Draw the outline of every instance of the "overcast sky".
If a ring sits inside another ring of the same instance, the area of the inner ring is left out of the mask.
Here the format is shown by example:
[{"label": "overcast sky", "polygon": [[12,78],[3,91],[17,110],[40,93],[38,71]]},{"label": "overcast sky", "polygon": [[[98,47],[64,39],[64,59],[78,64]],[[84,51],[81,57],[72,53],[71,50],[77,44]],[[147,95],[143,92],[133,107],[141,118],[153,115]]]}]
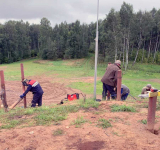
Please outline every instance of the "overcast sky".
[{"label": "overcast sky", "polygon": [[[85,23],[89,24],[91,22],[95,22],[97,19],[97,0],[0,0],[0,23],[4,23],[5,21],[12,20],[19,20],[28,21],[31,25],[32,23],[39,24],[41,19],[41,18],[45,17],[50,21],[52,26],[56,24],[60,24],[60,23],[65,21],[68,23],[74,22],[78,19],[81,23]],[[160,0],[125,0],[125,2],[132,5],[135,12],[139,10],[146,11],[144,10],[150,11],[154,6],[157,10],[158,9],[160,8]],[[118,11],[120,10],[122,3],[123,5],[123,0],[99,0],[99,19],[104,19],[106,14],[113,8]]]}]

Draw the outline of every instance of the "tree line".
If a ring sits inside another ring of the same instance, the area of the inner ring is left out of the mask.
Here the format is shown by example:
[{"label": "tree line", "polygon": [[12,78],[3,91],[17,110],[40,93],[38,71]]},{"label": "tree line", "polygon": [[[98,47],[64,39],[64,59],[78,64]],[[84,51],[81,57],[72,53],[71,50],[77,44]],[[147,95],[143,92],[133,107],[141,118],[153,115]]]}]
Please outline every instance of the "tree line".
[{"label": "tree line", "polygon": [[[27,22],[10,20],[4,24],[0,24],[0,63],[10,63],[18,61],[24,59],[37,56],[42,59],[49,59],[53,60],[62,59],[67,59],[82,58],[87,57],[89,53],[94,53],[95,49],[96,23],[93,22],[89,24],[81,24],[78,20],[72,23],[63,22],[52,27],[50,21],[46,18],[42,18],[40,24],[33,24],[31,25]],[[158,11],[154,8],[150,11],[143,11],[139,10],[138,12],[133,12],[133,6],[124,2],[123,3],[119,11],[112,9],[110,11],[106,16],[104,20],[98,20],[99,28],[99,58],[99,62],[109,61],[113,62],[114,60],[118,59],[122,60],[124,69],[127,69],[129,61],[132,61],[134,66],[135,62],[156,63],[160,64],[160,8]]]}]

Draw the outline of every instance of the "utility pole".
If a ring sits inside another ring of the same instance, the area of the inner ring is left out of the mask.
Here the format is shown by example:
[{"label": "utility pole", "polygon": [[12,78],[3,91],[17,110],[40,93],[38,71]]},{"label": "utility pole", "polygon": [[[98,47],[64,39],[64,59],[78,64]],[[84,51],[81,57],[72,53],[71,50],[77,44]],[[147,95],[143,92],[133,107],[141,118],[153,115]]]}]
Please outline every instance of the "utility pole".
[{"label": "utility pole", "polygon": [[97,72],[97,66],[98,52],[98,22],[99,8],[99,0],[97,0],[97,25],[96,32],[95,45],[95,68],[94,81],[94,98],[96,101],[96,86]]}]

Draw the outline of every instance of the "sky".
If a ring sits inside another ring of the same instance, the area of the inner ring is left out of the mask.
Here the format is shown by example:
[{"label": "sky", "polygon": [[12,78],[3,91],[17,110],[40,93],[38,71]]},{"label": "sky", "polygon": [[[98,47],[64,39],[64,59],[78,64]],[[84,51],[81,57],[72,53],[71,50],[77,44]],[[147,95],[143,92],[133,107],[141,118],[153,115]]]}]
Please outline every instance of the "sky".
[{"label": "sky", "polygon": [[[68,23],[74,22],[78,19],[81,23],[86,23],[88,24],[92,22],[96,22],[97,20],[97,4],[98,0],[0,0],[0,23],[4,24],[6,21],[11,20],[18,20],[16,21],[22,20],[26,22],[27,21],[31,24],[39,24],[41,19],[44,17],[48,19],[53,27],[57,24],[61,24],[60,23],[65,21]],[[145,11],[149,11],[153,8],[160,9],[160,0],[125,0],[125,1],[128,5],[129,4],[133,6],[134,13],[135,12],[139,10]],[[119,11],[124,0],[99,0],[99,19],[104,19],[111,9],[112,8],[113,8],[117,11]]]}]

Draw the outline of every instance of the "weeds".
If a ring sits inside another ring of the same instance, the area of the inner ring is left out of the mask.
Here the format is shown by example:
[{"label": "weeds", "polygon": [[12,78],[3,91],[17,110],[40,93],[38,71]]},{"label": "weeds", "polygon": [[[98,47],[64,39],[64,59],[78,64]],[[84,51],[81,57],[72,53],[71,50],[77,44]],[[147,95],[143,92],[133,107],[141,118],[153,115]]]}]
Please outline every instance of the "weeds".
[{"label": "weeds", "polygon": [[[1,129],[8,129],[13,128],[17,126],[21,126],[21,127],[25,126],[44,125],[49,125],[53,123],[59,122],[64,120],[67,119],[67,115],[70,113],[72,113],[76,112],[81,109],[93,107],[97,108],[99,105],[99,103],[94,101],[95,100],[86,100],[86,102],[85,104],[82,100],[78,101],[78,104],[73,105],[69,105],[63,106],[65,105],[56,106],[58,105],[52,106],[45,106],[34,108],[29,108],[25,109],[21,108],[17,108],[16,110],[9,111],[8,113],[4,113],[1,109],[0,114],[0,121],[2,124],[0,128]],[[78,118],[75,122],[76,126],[78,126],[78,121],[83,122],[85,121],[81,118]],[[32,121],[27,122],[29,119]],[[28,120],[28,118],[27,116],[30,116]],[[34,123],[29,123],[32,122]]]},{"label": "weeds", "polygon": [[108,120],[101,118],[103,119],[99,119],[98,122],[97,126],[104,128],[102,129],[107,128],[112,126],[110,122]]},{"label": "weeds", "polygon": [[22,123],[24,122],[21,120],[10,120],[12,121],[8,121],[7,124],[0,126],[0,129],[10,129],[16,127],[16,126],[21,124]]},{"label": "weeds", "polygon": [[80,100],[79,103],[80,107],[85,108],[86,108],[86,109],[91,107],[96,108],[98,108],[99,104],[100,103],[92,99],[87,99],[85,103],[83,102],[85,101]]},{"label": "weeds", "polygon": [[38,108],[28,108],[26,109],[18,108],[7,113],[0,113],[0,120],[3,124],[0,128],[2,129],[6,129],[13,128],[17,126],[21,125],[28,120],[27,117],[26,117],[23,119],[21,118],[25,115],[26,116],[31,116],[30,118],[34,124],[32,124],[33,126],[36,125],[48,125],[52,123],[52,122],[56,122],[64,120],[67,118],[67,114],[69,113],[76,112],[80,109],[80,107],[76,105],[70,105],[68,106],[64,106],[54,107],[52,108],[47,106],[43,106]]},{"label": "weeds", "polygon": [[123,105],[117,105],[115,104],[111,106],[111,111],[114,112],[121,112],[119,111],[126,112],[136,112],[136,109],[134,107]]},{"label": "weeds", "polygon": [[117,136],[121,136],[116,132],[112,131],[112,135],[113,134]]},{"label": "weeds", "polygon": [[145,119],[140,121],[140,122],[144,124],[147,124],[147,120]]},{"label": "weeds", "polygon": [[53,136],[59,136],[64,134],[64,131],[60,129],[58,129],[53,132]]},{"label": "weeds", "polygon": [[75,127],[79,127],[86,122],[88,121],[84,119],[82,115],[80,118],[78,115],[77,119],[76,119],[70,124],[75,125],[77,126]]}]

